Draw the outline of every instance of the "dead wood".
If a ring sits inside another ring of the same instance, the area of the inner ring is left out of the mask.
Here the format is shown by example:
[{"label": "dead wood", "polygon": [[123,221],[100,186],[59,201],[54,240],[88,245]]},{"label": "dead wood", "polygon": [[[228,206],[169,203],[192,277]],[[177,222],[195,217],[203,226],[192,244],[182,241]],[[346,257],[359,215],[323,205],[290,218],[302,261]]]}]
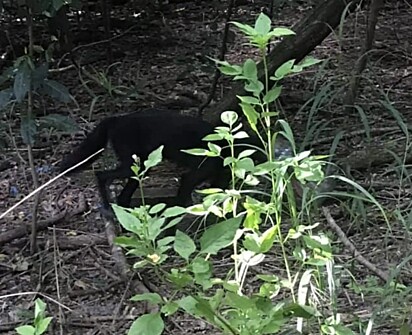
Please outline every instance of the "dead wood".
[{"label": "dead wood", "polygon": [[[107,245],[107,240],[103,234],[86,234],[88,235],[70,236],[60,236],[57,238],[59,250],[76,250],[82,248],[86,246],[97,245]],[[38,245],[41,245],[40,240]]]},{"label": "dead wood", "polygon": [[[116,235],[116,231],[114,222],[114,218],[107,216],[102,215],[102,219],[105,224],[106,228],[106,233],[109,244],[111,248],[112,255],[116,265],[115,266],[121,280],[130,284],[130,290],[134,293],[142,294],[150,292],[148,288],[144,285],[144,283],[137,279],[133,281],[133,272],[131,271],[129,266],[120,246],[116,245],[114,242]],[[145,310],[150,313],[154,313],[158,312],[158,307],[147,304],[146,303]]]},{"label": "dead wood", "polygon": [[327,222],[332,229],[338,236],[340,240],[346,248],[348,248],[358,262],[363,265],[379,277],[382,281],[387,282],[389,281],[390,277],[388,273],[380,269],[374,264],[367,260],[356,248],[353,244],[347,237],[340,227],[337,225],[328,208],[326,207],[322,207],[322,210]]},{"label": "dead wood", "polygon": [[[269,74],[273,74],[278,67],[287,61],[293,59],[299,62],[322,42],[340,22],[348,2],[344,0],[324,0],[305,18],[295,25],[292,29],[297,35],[284,38],[268,55],[268,70]],[[237,95],[245,95],[242,83],[234,87],[231,91],[227,93],[227,97],[216,106],[207,109],[204,114],[206,119],[215,124],[219,122],[221,112],[229,110],[239,110]],[[263,63],[258,64],[258,75],[261,80],[264,76]],[[350,9],[354,8],[361,0],[353,0],[350,5]]]},{"label": "dead wood", "polygon": [[[71,211],[64,211],[53,217],[49,219],[39,221],[37,226],[37,230],[40,231],[44,230],[56,223],[63,220],[67,217],[71,217],[78,214],[82,213],[86,210],[87,206],[84,196],[81,196],[79,202],[79,206]],[[6,232],[0,235],[0,246],[12,241],[17,238],[21,238],[29,234],[30,229],[30,225],[24,224],[19,227],[12,230]]]},{"label": "dead wood", "polygon": [[352,151],[345,156],[345,158],[340,160],[339,164],[352,169],[360,170],[369,168],[372,166],[381,166],[395,162],[397,157],[402,157],[401,161],[407,164],[412,162],[412,152],[406,152],[406,147],[405,143],[389,142],[391,143],[376,143],[368,144],[361,150]]}]

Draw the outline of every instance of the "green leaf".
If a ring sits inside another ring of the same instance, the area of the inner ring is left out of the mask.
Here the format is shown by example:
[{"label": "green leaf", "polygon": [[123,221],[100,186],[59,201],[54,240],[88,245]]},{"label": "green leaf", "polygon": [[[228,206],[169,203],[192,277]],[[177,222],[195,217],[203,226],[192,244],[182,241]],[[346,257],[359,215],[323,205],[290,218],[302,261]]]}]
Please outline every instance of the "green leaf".
[{"label": "green leaf", "polygon": [[314,235],[310,236],[303,236],[303,240],[304,240],[308,248],[315,250],[318,250],[318,252],[322,251],[326,256],[331,256],[332,254],[332,250],[328,240],[326,236],[321,236]]},{"label": "green leaf", "polygon": [[248,174],[244,180],[244,181],[247,185],[254,186],[258,185],[260,183],[259,179],[251,174]]},{"label": "green leaf", "polygon": [[255,30],[258,34],[262,35],[266,35],[270,32],[271,28],[271,21],[269,17],[262,12],[258,17],[255,23]]},{"label": "green leaf", "polygon": [[193,155],[198,156],[207,156],[209,152],[208,150],[199,148],[194,148],[196,149],[186,149],[180,151]]},{"label": "green leaf", "polygon": [[293,315],[293,317],[301,317],[305,319],[309,319],[310,317],[315,316],[319,314],[313,307],[306,305],[302,305],[295,303],[291,303],[291,304],[285,307],[283,311],[284,315]]},{"label": "green leaf", "polygon": [[232,66],[220,66],[219,69],[223,74],[230,76],[236,76],[242,73],[242,68],[239,66],[234,66],[230,65]]},{"label": "green leaf", "polygon": [[132,323],[132,325],[127,334],[130,335],[159,335],[163,333],[164,327],[164,323],[159,313],[154,313],[152,314],[147,314],[140,316],[137,320]]},{"label": "green leaf", "polygon": [[194,215],[203,216],[201,215],[209,214],[209,213],[202,204],[197,204],[190,206],[186,209],[187,213]]},{"label": "green leaf", "polygon": [[[162,228],[163,231],[175,226],[176,225],[183,219],[183,216],[179,216],[181,217],[177,217],[170,221],[167,225]],[[186,208],[185,211],[186,213]]]},{"label": "green leaf", "polygon": [[236,133],[233,136],[234,139],[242,139],[249,138],[249,135],[244,131],[240,131]]},{"label": "green leaf", "polygon": [[18,68],[14,80],[13,89],[17,102],[22,102],[26,95],[30,87],[30,69],[27,63],[28,62],[23,61]]},{"label": "green leaf", "polygon": [[242,72],[242,67],[241,67],[238,65],[232,65],[226,61],[222,61],[215,59],[213,59],[214,62],[219,65],[219,70],[224,74],[229,76],[233,76],[240,75]]},{"label": "green leaf", "polygon": [[204,254],[206,253],[215,254],[221,249],[231,244],[235,236],[236,232],[240,225],[242,218],[240,217],[235,217],[221,222],[214,225],[210,227],[205,231],[200,239],[201,250],[200,253]]},{"label": "green leaf", "polygon": [[9,88],[1,91],[0,92],[0,111],[5,108],[8,103],[12,101],[13,95],[13,90],[10,88]]},{"label": "green leaf", "polygon": [[141,241],[134,236],[130,237],[126,236],[117,236],[119,237],[115,237],[114,242],[118,245],[124,248],[129,248],[127,247],[134,248],[138,247],[141,243]]},{"label": "green leaf", "polygon": [[174,237],[172,236],[167,236],[157,241],[157,246],[160,247],[166,246],[170,244],[170,243],[174,241]]},{"label": "green leaf", "polygon": [[36,318],[43,315],[46,309],[46,304],[39,298],[38,297],[35,301],[35,308],[34,317]]},{"label": "green leaf", "polygon": [[246,296],[241,296],[238,294],[234,292],[227,292],[225,298],[226,302],[229,306],[234,307],[238,309],[243,311],[247,309],[251,309],[255,308],[255,302],[250,298]]},{"label": "green leaf", "polygon": [[241,31],[245,34],[251,36],[253,36],[257,34],[256,30],[252,27],[246,24],[244,24],[236,22],[230,22],[233,24]]},{"label": "green leaf", "polygon": [[49,67],[47,62],[43,63],[39,66],[33,70],[32,75],[32,81],[33,89],[36,90],[42,85],[43,85],[45,80],[47,77]]},{"label": "green leaf", "polygon": [[209,321],[211,321],[215,319],[215,315],[213,310],[210,304],[206,299],[198,298],[198,302],[196,305],[197,309],[197,313],[201,316],[205,318]]},{"label": "green leaf", "polygon": [[212,311],[212,309],[210,305],[206,300],[198,298],[196,299],[190,296],[181,299],[177,301],[179,307],[186,311],[188,313],[194,316],[200,317],[204,317],[205,318],[210,322],[214,320],[214,315]]},{"label": "green leaf", "polygon": [[288,321],[288,318],[285,318],[281,313],[277,313],[274,318],[273,316],[267,324],[266,324],[262,330],[262,334],[274,334],[279,333],[282,328],[283,328],[285,323]]},{"label": "green leaf", "polygon": [[196,315],[197,307],[196,309],[197,300],[195,299],[191,296],[187,296],[183,298],[176,301],[180,308],[181,308],[187,312],[192,315]]},{"label": "green leaf", "polygon": [[302,69],[307,67],[312,66],[321,62],[323,61],[310,56],[307,57],[299,63],[299,65]]},{"label": "green leaf", "polygon": [[37,133],[37,126],[34,118],[32,117],[28,117],[27,115],[23,117],[22,116],[21,121],[20,131],[24,143],[27,144],[33,145],[35,140],[35,136]]},{"label": "green leaf", "polygon": [[252,105],[260,105],[260,101],[256,97],[248,96],[238,96],[239,100],[242,102]]},{"label": "green leaf", "polygon": [[182,207],[177,206],[173,206],[173,207],[168,208],[163,212],[162,216],[169,218],[181,215],[186,213],[186,209]]},{"label": "green leaf", "polygon": [[260,241],[260,240],[256,233],[252,233],[250,234],[246,234],[244,239],[243,244],[244,248],[255,253],[259,253],[261,248]]},{"label": "green leaf", "polygon": [[255,97],[259,97],[262,92],[264,91],[264,87],[263,83],[258,80],[253,80],[255,81],[250,81],[245,84],[244,87],[247,92],[252,92]]},{"label": "green leaf", "polygon": [[269,251],[272,247],[275,240],[276,235],[275,235],[277,228],[276,226],[272,226],[272,227],[268,229],[264,232],[260,238],[261,248],[259,252],[261,253],[265,253]]},{"label": "green leaf", "polygon": [[236,121],[238,120],[238,116],[236,112],[232,111],[226,111],[221,114],[221,118],[222,122],[230,126],[233,126]]},{"label": "green leaf", "polygon": [[33,50],[35,53],[39,53],[39,54],[44,52],[44,48],[40,45],[34,44],[33,46]]},{"label": "green leaf", "polygon": [[249,124],[254,131],[257,132],[257,122],[259,118],[259,114],[258,114],[253,106],[249,104],[245,103],[240,103],[241,108],[249,123]]},{"label": "green leaf", "polygon": [[208,145],[208,147],[212,153],[213,152],[216,156],[219,156],[221,152],[222,148],[219,146],[213,143],[209,142]]},{"label": "green leaf", "polygon": [[147,160],[144,163],[145,169],[147,170],[159,164],[162,160],[162,151],[164,147],[162,144],[161,146],[150,153]]},{"label": "green leaf", "polygon": [[62,7],[68,3],[64,0],[52,0],[52,4],[54,9],[56,12]]},{"label": "green leaf", "polygon": [[150,240],[154,241],[156,238],[161,232],[163,230],[162,227],[164,225],[165,219],[166,218],[162,217],[160,218],[153,218],[149,220],[148,225],[148,236],[147,236]]},{"label": "green leaf", "polygon": [[177,229],[174,244],[174,250],[183,258],[187,261],[188,261],[190,256],[196,249],[195,243],[193,241],[188,235],[184,233]]},{"label": "green leaf", "polygon": [[187,273],[180,272],[176,269],[172,269],[170,273],[168,274],[167,275],[167,279],[173,282],[174,285],[178,286],[178,288],[183,288],[193,283],[193,278],[191,274]]},{"label": "green leaf", "polygon": [[72,133],[78,131],[78,127],[76,123],[70,118],[69,117],[58,114],[48,114],[50,115],[43,116],[38,119],[40,128],[53,128],[62,131]]},{"label": "green leaf", "polygon": [[237,159],[234,157],[227,157],[224,159],[223,166],[228,166],[237,162]]},{"label": "green leaf", "polygon": [[248,157],[246,157],[241,159],[236,162],[236,164],[235,169],[241,169],[246,171],[249,172],[254,170],[254,163],[252,159]]},{"label": "green leaf", "polygon": [[403,323],[401,327],[400,326],[399,335],[410,335],[412,331],[411,326],[407,323]]},{"label": "green leaf", "polygon": [[67,103],[71,101],[71,96],[67,88],[62,84],[56,81],[48,79],[45,79],[42,88],[46,94],[47,94],[53,98],[64,103]]},{"label": "green leaf", "polygon": [[112,207],[115,213],[116,217],[124,229],[125,229],[138,235],[141,235],[142,223],[137,217],[128,212],[123,208],[117,205],[113,204]]},{"label": "green leaf", "polygon": [[192,269],[193,273],[198,274],[210,273],[211,269],[211,263],[203,258],[199,257],[198,257],[194,259],[191,265],[192,265]]},{"label": "green leaf", "polygon": [[263,98],[264,103],[269,104],[277,100],[281,93],[282,87],[280,86],[275,86],[270,90],[269,90]]},{"label": "green leaf", "polygon": [[274,78],[270,78],[276,80],[278,80],[277,81],[282,79],[286,76],[292,72],[293,64],[294,66],[295,60],[293,59],[291,60],[290,60],[281,65],[275,72]]},{"label": "green leaf", "polygon": [[215,133],[216,134],[210,134],[206,136],[201,140],[205,141],[218,141],[223,139],[224,138],[223,135]]},{"label": "green leaf", "polygon": [[179,308],[179,306],[176,302],[172,301],[173,302],[169,302],[162,306],[161,311],[161,313],[165,314],[165,316],[169,316],[174,314]]},{"label": "green leaf", "polygon": [[237,159],[238,157],[239,161],[241,159],[252,155],[258,150],[252,149],[247,149],[243,151],[238,155]]},{"label": "green leaf", "polygon": [[268,34],[272,37],[280,37],[292,35],[295,35],[295,32],[287,28],[278,27],[276,28],[275,28]]},{"label": "green leaf", "polygon": [[137,294],[130,298],[130,300],[135,302],[140,301],[147,301],[154,304],[159,304],[163,303],[163,299],[162,298],[159,294],[155,293],[145,293],[141,294]]},{"label": "green leaf", "polygon": [[162,211],[166,206],[166,204],[162,203],[158,203],[160,204],[157,204],[150,208],[149,213],[149,214],[154,215],[152,214],[156,214]]},{"label": "green leaf", "polygon": [[243,65],[243,74],[245,77],[247,79],[251,81],[257,81],[258,77],[257,76],[257,67],[255,61],[254,61],[251,59],[247,59]]},{"label": "green leaf", "polygon": [[29,325],[26,325],[18,327],[14,330],[16,330],[18,334],[23,335],[35,335],[36,330],[33,326]]},{"label": "green leaf", "polygon": [[281,288],[280,284],[276,283],[264,283],[260,286],[259,291],[259,295],[263,297],[273,298],[279,294]]},{"label": "green leaf", "polygon": [[[286,143],[283,145],[287,146],[291,145],[294,152],[296,151],[295,148],[295,144],[293,132],[289,124],[289,123],[284,120],[280,119],[278,121],[283,129],[283,131],[278,133],[280,134],[285,138],[286,138],[289,143],[290,144]],[[282,141],[283,140],[284,142],[284,139],[280,140]]]},{"label": "green leaf", "polygon": [[[244,228],[255,229],[253,230],[258,229],[259,225],[261,222],[261,214],[260,212],[255,210],[252,208],[248,208],[245,206],[247,209],[247,214],[243,224]],[[247,205],[247,204],[248,203],[244,204]]]},{"label": "green leaf", "polygon": [[49,325],[53,318],[51,317],[46,317],[42,319],[36,324],[36,335],[40,335],[46,332],[49,326]]}]

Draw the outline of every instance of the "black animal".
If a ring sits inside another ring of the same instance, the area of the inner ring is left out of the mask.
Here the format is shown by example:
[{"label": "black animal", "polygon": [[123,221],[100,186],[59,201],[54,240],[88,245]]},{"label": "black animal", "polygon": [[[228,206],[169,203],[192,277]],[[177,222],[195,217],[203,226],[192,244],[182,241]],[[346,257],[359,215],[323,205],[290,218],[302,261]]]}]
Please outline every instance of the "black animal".
[{"label": "black animal", "polygon": [[[214,127],[209,123],[197,118],[164,112],[162,113],[136,113],[113,117],[109,117],[100,122],[96,128],[92,131],[74,152],[70,153],[63,161],[60,166],[60,170],[63,171],[75,165],[100,149],[105,147],[110,142],[119,161],[117,168],[113,170],[101,171],[96,173],[98,187],[103,203],[104,209],[110,209],[107,187],[115,179],[128,178],[127,182],[117,199],[118,204],[126,207],[130,205],[132,196],[138,186],[138,182],[130,177],[134,175],[131,170],[133,154],[137,155],[141,162],[147,159],[149,154],[160,146],[164,144],[163,157],[178,164],[189,168],[189,172],[182,176],[181,183],[177,198],[180,205],[187,205],[191,198],[191,194],[195,186],[206,180],[210,180],[214,186],[224,187],[225,181],[221,158],[206,158],[182,153],[181,149],[200,148],[207,148],[207,143],[201,139],[208,134],[213,133]],[[98,156],[76,169],[76,171],[95,160]]]}]

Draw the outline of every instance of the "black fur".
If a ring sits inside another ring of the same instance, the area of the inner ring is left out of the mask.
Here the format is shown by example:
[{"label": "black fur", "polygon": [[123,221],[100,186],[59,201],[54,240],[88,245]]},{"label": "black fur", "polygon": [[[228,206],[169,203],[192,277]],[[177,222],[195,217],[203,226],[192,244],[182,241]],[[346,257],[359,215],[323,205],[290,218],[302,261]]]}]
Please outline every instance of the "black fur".
[{"label": "black fur", "polygon": [[[98,187],[105,209],[110,208],[107,190],[107,186],[116,178],[128,178],[128,181],[117,199],[117,203],[122,206],[129,206],[133,194],[138,186],[137,180],[129,178],[133,175],[131,168],[133,162],[132,155],[136,154],[142,162],[147,159],[149,154],[160,146],[164,145],[163,154],[164,158],[191,169],[182,178],[178,194],[179,205],[187,205],[190,200],[192,192],[195,186],[206,180],[211,180],[213,185],[224,187],[225,182],[223,177],[222,160],[215,158],[207,158],[191,155],[181,152],[182,149],[197,148],[205,148],[207,144],[201,139],[208,134],[213,133],[214,127],[207,122],[199,119],[178,114],[156,113],[135,113],[116,117],[110,117],[103,120],[98,125],[86,138],[77,149],[66,157],[60,165],[60,170],[63,171],[75,165],[100,149],[105,147],[110,142],[119,161],[119,166],[115,170],[100,171],[96,173]],[[78,167],[77,171],[98,158],[97,155],[93,160]]]}]

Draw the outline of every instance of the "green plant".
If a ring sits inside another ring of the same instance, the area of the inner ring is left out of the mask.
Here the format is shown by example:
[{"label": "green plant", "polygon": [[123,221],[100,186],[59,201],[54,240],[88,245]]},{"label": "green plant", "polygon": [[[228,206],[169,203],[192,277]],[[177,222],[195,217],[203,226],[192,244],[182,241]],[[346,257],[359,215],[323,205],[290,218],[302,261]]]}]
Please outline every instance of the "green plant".
[{"label": "green plant", "polygon": [[[175,236],[169,236],[156,240],[160,233],[178,222],[183,214],[180,208],[165,209],[165,205],[147,206],[129,210],[114,206],[115,213],[124,228],[133,234],[127,237],[118,237],[117,243],[128,250],[128,254],[144,258],[135,262],[135,267],[152,266],[161,279],[171,283],[174,289],[170,297],[162,297],[155,293],[134,296],[131,300],[138,301],[145,300],[161,306],[161,312],[151,315],[144,315],[137,319],[129,330],[129,334],[138,334],[145,330],[149,334],[160,334],[163,330],[162,313],[167,316],[181,309],[212,324],[226,334],[272,334],[294,327],[301,331],[303,327],[324,333],[336,332],[350,334],[350,330],[344,327],[336,313],[322,308],[326,304],[334,307],[333,264],[331,248],[328,238],[320,231],[314,232],[318,224],[309,225],[301,221],[292,180],[298,182],[304,190],[307,183],[319,183],[324,179],[321,156],[310,156],[310,152],[296,153],[293,134],[288,124],[282,120],[276,121],[280,131],[272,131],[272,118],[279,115],[270,108],[281,93],[280,80],[289,74],[299,72],[305,67],[318,62],[311,58],[298,65],[292,60],[281,66],[272,77],[268,75],[266,64],[266,47],[272,37],[281,37],[293,33],[284,27],[271,30],[270,20],[262,13],[253,27],[235,23],[238,28],[248,36],[251,44],[257,47],[261,54],[265,74],[263,82],[258,78],[257,64],[249,59],[241,66],[217,61],[223,73],[245,82],[245,89],[252,95],[239,97],[242,110],[251,128],[261,140],[268,161],[255,165],[250,157],[258,148],[247,148],[239,153],[235,148],[239,140],[248,136],[234,112],[224,112],[221,117],[223,124],[205,139],[208,143],[208,150],[200,149],[187,150],[188,153],[208,157],[219,157],[224,149],[219,143],[225,141],[231,153],[223,162],[231,171],[231,187],[227,189],[208,189],[201,191],[205,196],[202,203],[186,208],[188,213],[200,216],[217,216],[220,221],[206,229],[200,238],[198,246],[186,233],[177,230]],[[245,285],[250,267],[260,264],[274,251],[283,261],[283,272],[275,274],[263,272],[257,275],[259,286],[256,291],[248,292]],[[216,255],[221,249],[229,246],[233,248],[233,264],[227,264],[228,268],[223,277],[214,277],[211,256]],[[285,138],[292,148],[293,156],[279,160],[275,158],[277,136]],[[167,271],[160,266],[172,250],[185,261],[183,265]],[[135,167],[138,180],[142,178],[147,169],[160,160],[157,150],[145,165],[146,169],[142,172]],[[270,186],[266,191],[256,190],[262,179],[266,179]],[[166,218],[174,217],[168,226]],[[285,219],[285,207],[290,219]],[[310,201],[302,207],[308,208]],[[268,86],[271,79],[274,85]]]},{"label": "green plant", "polygon": [[[66,87],[58,82],[47,78],[49,67],[47,62],[43,62],[36,66],[34,57],[29,55],[25,55],[20,57],[15,61],[13,66],[5,71],[0,78],[0,84],[3,88],[9,83],[10,86],[3,89],[0,93],[0,111],[4,110],[9,106],[13,106],[24,102],[30,90],[35,98],[43,95],[47,95],[56,100],[66,103],[72,100]],[[34,113],[22,113],[21,120],[21,136],[25,144],[34,144],[36,135],[39,130],[46,128],[52,128],[67,131],[72,131],[76,129],[75,124],[67,117],[57,114],[52,114],[36,117]]]},{"label": "green plant", "polygon": [[[50,1],[37,1],[29,2],[24,6],[18,6],[23,10],[20,14],[24,15],[27,28],[28,41],[28,45],[25,49],[25,54],[16,59],[12,67],[5,70],[0,77],[0,112],[2,112],[8,107],[11,115],[15,112],[15,108],[25,103],[25,108],[20,108],[20,131],[23,142],[27,145],[28,157],[33,183],[35,189],[39,188],[39,183],[33,156],[33,147],[39,130],[46,128],[56,128],[70,131],[76,129],[75,125],[69,118],[59,115],[50,114],[39,118],[35,102],[38,97],[42,98],[47,95],[54,99],[67,103],[72,99],[65,86],[55,81],[48,78],[49,63],[53,47],[53,43],[45,52],[42,47],[34,44],[33,23],[35,15],[42,14],[50,15],[55,14],[63,5],[62,1],[57,3],[52,0]],[[32,227],[30,249],[32,254],[36,251],[37,221],[37,210],[40,199],[40,193],[37,193],[34,198],[32,218]],[[42,60],[41,56],[44,52],[44,59]]]},{"label": "green plant", "polygon": [[[166,205],[161,203],[151,207],[144,204],[138,208],[132,210],[128,209],[124,209],[117,205],[113,205],[114,212],[121,222],[122,226],[128,231],[134,234],[130,237],[124,236],[116,238],[116,243],[128,249],[128,254],[138,257],[143,257],[143,260],[135,263],[134,268],[140,268],[151,263],[161,265],[167,258],[167,253],[171,248],[170,244],[173,242],[173,237],[166,237],[159,239],[160,234],[171,228],[180,222],[185,211],[185,209],[177,206],[165,209]],[[142,182],[148,170],[161,162],[163,145],[149,155],[148,159],[144,163],[144,169],[141,169],[140,162],[136,159],[135,163],[132,168],[140,185],[140,190],[142,194],[142,199],[144,199],[143,195]],[[175,218],[168,223],[167,219]]]},{"label": "green plant", "polygon": [[15,329],[18,334],[23,335],[39,335],[44,334],[47,330],[50,323],[53,317],[46,317],[46,304],[39,298],[35,300],[35,309],[34,314],[33,325],[26,325],[18,327]]}]

